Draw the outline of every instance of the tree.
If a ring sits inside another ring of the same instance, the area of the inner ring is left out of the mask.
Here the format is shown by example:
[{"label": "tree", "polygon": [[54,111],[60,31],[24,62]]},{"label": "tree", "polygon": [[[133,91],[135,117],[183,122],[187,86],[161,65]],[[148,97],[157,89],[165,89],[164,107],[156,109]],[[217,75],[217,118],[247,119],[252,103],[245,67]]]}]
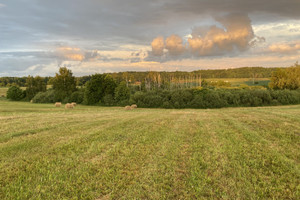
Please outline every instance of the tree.
[{"label": "tree", "polygon": [[46,90],[46,84],[42,78],[38,76],[35,77],[35,78],[31,76],[28,76],[26,80],[26,97],[29,101],[30,100],[39,92],[45,92]]},{"label": "tree", "polygon": [[300,64],[299,66],[297,62],[294,66],[287,68],[283,69],[281,68],[272,73],[271,81],[269,85],[270,88],[275,89],[289,89],[294,90],[300,88]]},{"label": "tree", "polygon": [[17,101],[21,100],[24,96],[22,89],[20,89],[20,87],[14,85],[12,86],[8,89],[7,94],[6,93],[7,99],[8,99],[12,100]]},{"label": "tree", "polygon": [[70,70],[65,67],[60,67],[59,72],[60,73],[56,73],[56,75],[53,81],[53,89],[55,90],[56,98],[57,101],[61,101],[70,96],[76,89],[76,82],[75,78]]},{"label": "tree", "polygon": [[96,75],[92,75],[91,80],[86,83],[85,93],[84,98],[84,103],[89,104],[89,105],[99,103],[99,101],[102,101],[104,96],[109,95],[109,94],[114,95],[114,92],[116,87],[116,83],[113,78],[109,75],[101,74],[94,74]]},{"label": "tree", "polygon": [[115,92],[115,100],[118,102],[125,100],[128,100],[130,97],[130,91],[128,87],[127,86],[125,81],[123,81],[118,85],[120,86],[116,87]]}]

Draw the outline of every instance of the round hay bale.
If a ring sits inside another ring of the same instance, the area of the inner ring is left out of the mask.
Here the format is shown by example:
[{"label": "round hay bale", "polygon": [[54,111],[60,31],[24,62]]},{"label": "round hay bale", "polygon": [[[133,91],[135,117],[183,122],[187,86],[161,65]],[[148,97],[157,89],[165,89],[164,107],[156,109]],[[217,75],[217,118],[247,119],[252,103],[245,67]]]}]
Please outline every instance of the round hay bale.
[{"label": "round hay bale", "polygon": [[70,103],[74,106],[72,107],[76,107],[77,106],[76,102],[74,102]]},{"label": "round hay bale", "polygon": [[73,109],[74,107],[72,104],[68,103],[65,105],[66,110],[67,109]]},{"label": "round hay bale", "polygon": [[132,109],[131,106],[125,106],[125,110],[131,110]]},{"label": "round hay bale", "polygon": [[61,105],[61,102],[56,102],[55,105],[55,107],[61,107],[62,103]]},{"label": "round hay bale", "polygon": [[30,100],[30,103],[33,103],[33,100]]},{"label": "round hay bale", "polygon": [[138,105],[135,104],[131,105],[132,110],[133,109],[136,109],[138,107],[136,106]]}]

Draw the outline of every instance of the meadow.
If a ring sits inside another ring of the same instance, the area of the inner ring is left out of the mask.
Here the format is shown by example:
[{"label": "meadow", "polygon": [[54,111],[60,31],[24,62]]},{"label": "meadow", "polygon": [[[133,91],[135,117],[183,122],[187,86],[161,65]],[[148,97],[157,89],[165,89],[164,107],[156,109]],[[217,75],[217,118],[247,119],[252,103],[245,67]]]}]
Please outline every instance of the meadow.
[{"label": "meadow", "polygon": [[209,109],[138,109],[127,111],[119,107],[78,106],[72,110],[57,108],[50,104],[33,104],[25,102],[13,102],[1,99],[0,104],[0,199],[270,199],[300,199],[300,105],[269,107]]}]

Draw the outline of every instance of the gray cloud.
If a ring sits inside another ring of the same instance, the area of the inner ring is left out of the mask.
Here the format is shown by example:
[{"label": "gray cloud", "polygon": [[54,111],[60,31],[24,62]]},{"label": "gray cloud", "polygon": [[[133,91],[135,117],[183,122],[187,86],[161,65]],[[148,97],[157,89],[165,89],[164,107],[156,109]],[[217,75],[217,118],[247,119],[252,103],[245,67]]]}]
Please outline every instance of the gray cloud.
[{"label": "gray cloud", "polygon": [[[260,24],[268,22],[275,22],[279,20],[300,19],[299,9],[300,5],[300,0],[253,0],[249,1],[235,0],[149,0],[106,0],[97,1],[93,0],[53,0],[49,1],[33,0],[22,1],[18,0],[0,1],[0,52],[15,52],[15,56],[8,57],[8,55],[0,54],[0,70],[16,69],[20,70],[30,66],[46,65],[50,63],[60,62],[67,60],[76,60],[80,62],[99,61],[109,62],[113,60],[125,60],[121,58],[113,58],[102,56],[100,51],[118,50],[120,46],[129,44],[136,45],[149,45],[153,39],[159,35],[164,36],[163,45],[154,44],[153,54],[161,55],[167,53],[167,57],[162,56],[161,60],[168,60],[168,58],[179,59],[190,56],[190,50],[196,57],[202,50],[204,55],[211,55],[197,44],[193,50],[183,36],[191,32],[191,27],[199,27],[199,23],[205,23],[210,26],[211,18],[216,18],[220,23],[214,28],[209,28],[210,32],[218,31],[226,35],[230,27],[217,16],[238,12],[250,16],[254,24]],[[225,50],[237,49],[242,52],[247,49],[246,40],[240,43],[231,39],[229,44],[214,42],[213,51],[222,55]],[[81,47],[79,52],[59,52],[54,49],[59,46]],[[193,28],[193,38],[189,41],[195,43],[197,38],[203,39],[203,33],[207,33],[207,29],[203,30]],[[181,36],[182,42],[174,37],[167,40],[172,34]],[[253,37],[253,44],[257,44],[261,39]],[[132,58],[132,62],[138,62],[140,58]],[[153,60],[158,60],[153,55],[149,55],[147,59],[153,56]],[[290,28],[291,32],[295,33],[296,29]],[[248,34],[249,39],[254,35]],[[18,51],[21,58],[16,56]],[[77,57],[71,57],[77,53]]]},{"label": "gray cloud", "polygon": [[257,13],[272,14],[294,19],[299,19],[300,17],[299,9],[300,5],[300,0],[253,0],[249,1],[235,0],[208,0],[210,1],[202,0],[204,1],[198,0],[187,0],[183,1],[179,0],[173,0],[164,5],[164,9],[172,11],[179,15],[184,13],[195,14],[197,15],[202,14],[207,14],[211,15],[231,13],[238,12],[249,14]]},{"label": "gray cloud", "polygon": [[[155,38],[151,44],[152,46],[152,50],[151,55],[156,56],[165,57],[161,60],[170,59],[179,59],[173,56],[190,57],[210,56],[231,55],[238,52],[242,52],[247,50],[251,47],[265,41],[266,40],[262,37],[255,36],[252,28],[251,21],[247,15],[243,14],[229,14],[229,15],[216,17],[216,20],[221,26],[199,27],[194,28],[187,41],[186,45],[183,44],[183,40],[177,35],[172,35],[164,41],[162,37]],[[172,56],[168,58],[169,54]]]}]

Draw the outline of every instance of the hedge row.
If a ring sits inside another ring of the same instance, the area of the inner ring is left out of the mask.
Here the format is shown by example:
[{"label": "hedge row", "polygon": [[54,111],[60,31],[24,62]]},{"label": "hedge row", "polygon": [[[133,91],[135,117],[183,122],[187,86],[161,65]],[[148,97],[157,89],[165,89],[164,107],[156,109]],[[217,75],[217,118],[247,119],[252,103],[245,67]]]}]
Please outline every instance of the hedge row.
[{"label": "hedge row", "polygon": [[200,90],[194,89],[184,90],[168,91],[164,90],[158,91],[141,92],[137,92],[133,95],[131,99],[131,103],[136,103],[139,107],[152,108],[214,108],[229,107],[252,106],[286,105],[291,104],[300,104],[300,90],[266,90],[233,89],[235,90],[227,89],[204,89]]}]

